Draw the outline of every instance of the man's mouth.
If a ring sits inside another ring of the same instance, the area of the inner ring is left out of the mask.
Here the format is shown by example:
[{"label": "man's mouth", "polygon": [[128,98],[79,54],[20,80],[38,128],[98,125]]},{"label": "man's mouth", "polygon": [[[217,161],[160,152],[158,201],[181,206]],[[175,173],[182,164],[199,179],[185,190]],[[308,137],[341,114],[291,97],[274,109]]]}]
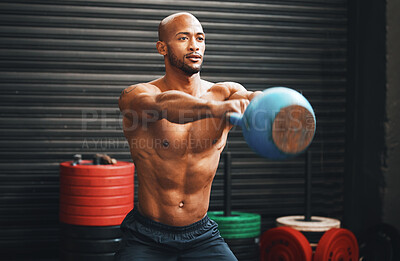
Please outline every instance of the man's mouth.
[{"label": "man's mouth", "polygon": [[202,57],[200,54],[188,54],[190,55],[186,55],[186,58],[193,62],[196,62],[201,61]]}]

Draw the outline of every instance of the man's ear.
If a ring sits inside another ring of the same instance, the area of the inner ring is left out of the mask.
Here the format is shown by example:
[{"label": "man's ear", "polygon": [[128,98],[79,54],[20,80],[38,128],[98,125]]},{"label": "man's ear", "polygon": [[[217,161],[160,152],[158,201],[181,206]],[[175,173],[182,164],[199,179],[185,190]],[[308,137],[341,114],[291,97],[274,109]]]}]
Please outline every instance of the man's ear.
[{"label": "man's ear", "polygon": [[159,54],[160,52],[160,54],[165,56],[167,53],[167,44],[166,46],[165,42],[161,41],[158,41],[156,45],[156,47],[158,51]]}]

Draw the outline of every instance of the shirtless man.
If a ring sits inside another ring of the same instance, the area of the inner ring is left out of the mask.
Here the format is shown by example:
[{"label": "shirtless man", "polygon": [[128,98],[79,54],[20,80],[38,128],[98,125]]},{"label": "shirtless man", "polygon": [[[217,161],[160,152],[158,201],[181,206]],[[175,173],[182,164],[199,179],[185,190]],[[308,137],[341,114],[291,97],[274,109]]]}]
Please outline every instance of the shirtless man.
[{"label": "shirtless man", "polygon": [[126,217],[121,225],[124,236],[121,248],[116,254],[116,260],[237,260],[219,234],[216,223],[208,218],[207,213],[212,182],[215,175],[221,153],[226,143],[228,133],[232,126],[227,119],[232,112],[243,113],[250,100],[261,92],[249,92],[240,84],[229,82],[215,84],[201,79],[200,74],[205,48],[205,35],[199,21],[190,13],[177,13],[163,19],[159,26],[159,40],[156,45],[159,53],[164,56],[165,68],[165,75],[157,80],[131,86],[122,92],[119,102],[120,109],[124,116],[123,121],[124,133],[130,146],[131,155],[137,171],[138,186],[138,204]]}]

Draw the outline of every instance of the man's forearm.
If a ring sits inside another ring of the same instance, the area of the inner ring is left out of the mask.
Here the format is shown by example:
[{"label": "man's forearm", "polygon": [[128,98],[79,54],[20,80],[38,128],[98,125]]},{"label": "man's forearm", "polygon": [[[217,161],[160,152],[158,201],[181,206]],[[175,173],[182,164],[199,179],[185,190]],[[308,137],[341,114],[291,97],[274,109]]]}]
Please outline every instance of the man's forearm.
[{"label": "man's forearm", "polygon": [[156,96],[156,102],[158,109],[160,118],[164,118],[171,122],[176,123],[182,124],[206,118],[215,117],[221,117],[225,113],[224,108],[224,102],[212,101],[191,96],[191,95],[178,91],[167,91],[160,94]]},{"label": "man's forearm", "polygon": [[248,91],[240,91],[236,92],[229,97],[229,100],[238,99],[248,99],[250,101],[258,95],[262,94],[262,92],[260,91],[254,91],[256,92]]}]

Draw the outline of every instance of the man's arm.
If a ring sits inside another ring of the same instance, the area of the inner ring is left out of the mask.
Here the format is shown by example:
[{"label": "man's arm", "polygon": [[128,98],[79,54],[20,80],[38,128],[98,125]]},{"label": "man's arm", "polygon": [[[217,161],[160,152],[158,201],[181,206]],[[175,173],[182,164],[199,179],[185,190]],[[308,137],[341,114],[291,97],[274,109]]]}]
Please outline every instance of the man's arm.
[{"label": "man's arm", "polygon": [[229,82],[225,84],[227,85],[230,92],[229,95],[228,100],[241,99],[246,99],[250,101],[255,97],[258,95],[262,94],[262,92],[260,91],[251,92],[253,91],[247,91],[241,84],[233,82]]},{"label": "man's arm", "polygon": [[203,97],[205,97],[210,94],[214,97],[217,96],[219,100],[223,100],[225,101],[229,100],[244,99],[251,101],[253,98],[262,93],[261,91],[257,91],[253,92],[251,91],[247,91],[241,84],[233,82],[221,82],[223,83],[218,83],[208,90],[208,93]]},{"label": "man's arm", "polygon": [[185,124],[183,123],[192,122],[201,119],[213,117],[224,117],[227,112],[235,112],[242,113],[248,104],[247,100],[240,99],[229,101],[218,101],[195,97],[180,91],[171,91],[161,92],[157,87],[146,84],[138,84],[125,89],[122,93],[119,100],[119,106],[122,113],[128,117],[137,116],[139,121],[145,118],[155,120],[166,119],[171,122]]}]

